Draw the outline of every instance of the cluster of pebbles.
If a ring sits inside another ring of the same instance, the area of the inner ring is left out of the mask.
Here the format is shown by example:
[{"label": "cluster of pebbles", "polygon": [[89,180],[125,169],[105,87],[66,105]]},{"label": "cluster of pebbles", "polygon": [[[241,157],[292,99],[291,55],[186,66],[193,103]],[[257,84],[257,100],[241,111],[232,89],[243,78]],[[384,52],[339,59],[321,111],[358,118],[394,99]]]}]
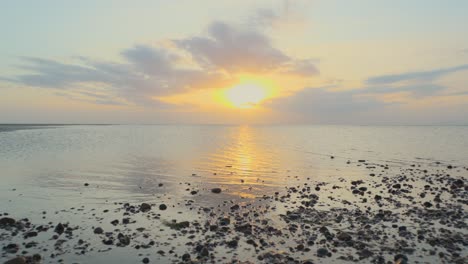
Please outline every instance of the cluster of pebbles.
[{"label": "cluster of pebbles", "polygon": [[[359,166],[364,175],[358,178],[336,177],[329,182],[317,182],[310,179],[299,181],[279,191],[249,199],[236,199],[221,187],[206,189],[192,185],[187,190],[194,199],[188,199],[176,205],[155,201],[140,204],[116,203],[99,212],[94,209],[85,211],[82,207],[56,213],[69,217],[69,223],[33,223],[28,219],[15,218],[7,213],[0,214],[0,233],[1,259],[8,264],[35,263],[65,263],[68,256],[75,255],[85,263],[87,254],[102,254],[118,248],[133,248],[136,253],[135,262],[152,263],[347,263],[468,263],[468,231],[466,210],[468,205],[468,168],[443,164],[436,162],[424,166],[416,164],[393,166],[357,160],[346,164]],[[208,207],[196,202],[194,197],[219,200],[218,205]],[[91,216],[88,224],[73,223],[75,214],[87,214]]]}]

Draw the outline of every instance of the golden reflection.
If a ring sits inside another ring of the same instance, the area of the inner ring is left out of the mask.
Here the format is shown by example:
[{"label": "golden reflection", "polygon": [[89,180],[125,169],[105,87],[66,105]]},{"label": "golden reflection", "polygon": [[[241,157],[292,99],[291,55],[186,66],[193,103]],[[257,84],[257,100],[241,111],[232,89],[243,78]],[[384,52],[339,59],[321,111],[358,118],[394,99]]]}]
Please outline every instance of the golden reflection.
[{"label": "golden reflection", "polygon": [[211,162],[217,164],[218,169],[209,181],[228,185],[231,194],[246,198],[253,198],[265,188],[275,187],[277,183],[277,175],[274,167],[277,165],[274,160],[275,155],[269,149],[262,146],[262,142],[256,129],[248,126],[232,128],[230,136],[232,139],[221,148],[220,151],[211,155]]}]

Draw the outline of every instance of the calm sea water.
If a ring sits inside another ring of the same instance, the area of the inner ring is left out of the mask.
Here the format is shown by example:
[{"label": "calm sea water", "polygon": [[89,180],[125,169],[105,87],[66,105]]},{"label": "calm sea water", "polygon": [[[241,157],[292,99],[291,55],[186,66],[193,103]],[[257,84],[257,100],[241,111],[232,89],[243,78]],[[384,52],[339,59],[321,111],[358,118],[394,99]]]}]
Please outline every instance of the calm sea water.
[{"label": "calm sea water", "polygon": [[[81,187],[84,182],[100,186],[103,191],[98,193],[87,193],[86,199],[100,199],[115,198],[133,200],[152,195],[160,182],[169,187],[183,181],[195,181],[206,184],[207,188],[213,185],[226,185],[240,193],[247,185],[240,185],[241,179],[255,185],[259,195],[265,189],[283,186],[287,179],[286,175],[298,177],[328,177],[338,174],[334,171],[346,169],[344,161],[360,159],[394,163],[430,163],[436,161],[461,165],[468,164],[468,127],[464,126],[398,126],[392,127],[374,126],[174,126],[152,125],[140,126],[112,125],[102,126],[0,126],[0,141],[1,193],[13,188],[25,190],[25,197],[44,199],[47,204],[51,193],[56,197],[62,195],[65,200],[73,200],[76,193],[70,191]],[[332,154],[336,159],[330,161]]]},{"label": "calm sea water", "polygon": [[[346,161],[362,159],[391,164],[423,164],[429,166],[437,161],[462,166],[468,164],[468,126],[396,126],[392,127],[376,126],[211,126],[207,125],[193,126],[152,125],[138,126],[129,125],[77,126],[0,126],[0,197],[2,201],[2,211],[21,216],[35,218],[41,210],[56,210],[85,205],[99,207],[111,202],[135,202],[156,200],[162,195],[175,204],[186,200],[190,195],[183,184],[188,182],[204,188],[221,187],[226,190],[222,194],[229,198],[252,198],[281,189],[292,179],[324,179],[328,181],[361,173],[356,168],[347,166]],[[214,206],[219,202],[200,195],[195,199],[201,205]],[[90,187],[84,187],[84,183],[89,183]],[[113,255],[106,255],[107,261]]]}]

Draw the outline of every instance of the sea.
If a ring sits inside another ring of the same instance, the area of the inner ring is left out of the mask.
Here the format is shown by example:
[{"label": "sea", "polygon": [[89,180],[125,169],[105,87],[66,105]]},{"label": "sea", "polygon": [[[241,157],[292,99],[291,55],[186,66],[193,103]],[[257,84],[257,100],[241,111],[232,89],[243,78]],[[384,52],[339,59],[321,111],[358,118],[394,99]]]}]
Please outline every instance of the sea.
[{"label": "sea", "polygon": [[[185,252],[191,253],[186,240],[179,240],[163,232],[161,223],[148,224],[149,218],[137,221],[134,225],[143,224],[151,226],[156,244],[165,249],[166,254],[157,254],[155,248],[135,250],[125,247],[108,248],[88,230],[100,225],[110,230],[117,228],[109,224],[113,216],[122,217],[116,208],[124,204],[150,203],[156,207],[163,202],[170,209],[156,213],[158,221],[202,219],[200,215],[187,209],[186,203],[193,204],[200,208],[215,208],[232,201],[254,203],[266,196],[287,191],[287,187],[313,182],[339,183],[346,179],[361,179],[369,176],[358,163],[369,162],[394,168],[413,167],[430,168],[441,164],[458,168],[468,165],[468,126],[357,126],[323,125],[134,125],[16,125],[0,125],[0,212],[18,219],[27,218],[31,221],[54,225],[58,222],[76,226],[75,238],[84,237],[86,248],[81,252],[73,243],[56,252],[55,246],[33,247],[25,249],[25,254],[40,253],[46,263],[55,263],[60,259],[66,263],[139,263],[144,256],[148,256],[152,263],[171,263],[175,260],[168,252],[173,248],[180,256]],[[50,231],[30,241],[49,241],[53,235]],[[466,170],[459,170],[457,176],[466,179],[468,174]],[[2,247],[15,239],[1,238]],[[222,192],[219,196],[211,192],[212,188],[221,188]],[[16,254],[0,256],[1,263]],[[102,212],[110,208],[109,217]],[[429,257],[426,262],[439,263]],[[318,263],[331,261],[318,258]],[[242,261],[242,254],[233,254]],[[258,251],[248,251],[253,257]],[[168,239],[176,242],[167,244]],[[255,258],[245,259],[256,262]]]}]

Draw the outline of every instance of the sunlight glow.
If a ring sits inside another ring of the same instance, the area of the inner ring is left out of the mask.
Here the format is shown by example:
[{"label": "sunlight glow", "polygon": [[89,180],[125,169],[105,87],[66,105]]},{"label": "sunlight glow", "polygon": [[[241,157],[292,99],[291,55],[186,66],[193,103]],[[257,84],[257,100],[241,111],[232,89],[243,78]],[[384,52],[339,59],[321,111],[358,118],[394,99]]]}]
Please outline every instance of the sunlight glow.
[{"label": "sunlight glow", "polygon": [[226,96],[228,101],[234,106],[238,108],[251,108],[255,106],[267,97],[267,93],[266,89],[258,85],[254,84],[240,84],[226,91]]}]

